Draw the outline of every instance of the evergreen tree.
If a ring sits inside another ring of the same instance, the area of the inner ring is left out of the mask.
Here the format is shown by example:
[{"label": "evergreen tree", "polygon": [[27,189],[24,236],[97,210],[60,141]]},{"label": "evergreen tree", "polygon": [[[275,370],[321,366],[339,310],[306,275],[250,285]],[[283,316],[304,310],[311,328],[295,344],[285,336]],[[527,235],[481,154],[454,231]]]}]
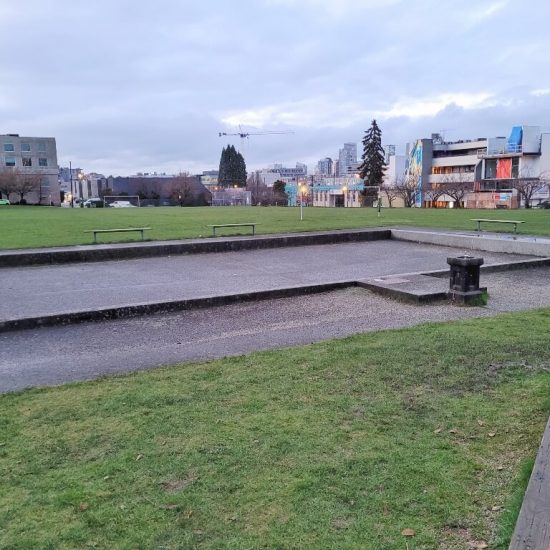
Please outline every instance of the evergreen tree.
[{"label": "evergreen tree", "polygon": [[[359,168],[360,172],[360,176],[364,181],[365,188],[382,185],[385,168],[385,157],[381,139],[381,131],[374,119],[369,130],[365,131],[365,136],[362,142],[363,148],[362,163]],[[362,194],[366,194],[367,189],[364,189]]]},{"label": "evergreen tree", "polygon": [[224,188],[237,186],[238,187],[246,187],[246,181],[247,177],[246,166],[244,159],[241,153],[237,152],[233,145],[228,145],[227,148],[223,148],[221,156],[218,179],[218,184]]},{"label": "evergreen tree", "polygon": [[218,185],[222,187],[228,187],[230,184],[228,170],[228,165],[229,145],[226,150],[225,146],[222,150],[219,167],[218,181]]},{"label": "evergreen tree", "polygon": [[240,152],[237,152],[237,167],[235,183],[237,185],[240,187],[246,187],[247,173],[246,168],[246,164],[244,158]]}]

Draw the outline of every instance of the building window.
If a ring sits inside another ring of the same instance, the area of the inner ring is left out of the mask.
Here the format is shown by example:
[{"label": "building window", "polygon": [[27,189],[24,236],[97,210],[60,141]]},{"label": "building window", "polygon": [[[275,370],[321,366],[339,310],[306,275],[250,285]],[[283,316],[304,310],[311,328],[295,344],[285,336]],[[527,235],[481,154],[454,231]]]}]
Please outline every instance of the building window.
[{"label": "building window", "polygon": [[14,145],[11,143],[4,143],[3,148],[4,152],[14,152],[15,150]]},{"label": "building window", "polygon": [[22,160],[22,166],[25,167],[31,167],[32,165],[32,159],[29,157],[23,157]]},{"label": "building window", "polygon": [[518,178],[519,176],[519,158],[517,157],[512,158],[511,174],[512,178]]},{"label": "building window", "polygon": [[45,153],[46,151],[46,146],[45,142],[41,141],[39,141],[37,145],[37,151],[40,153]]},{"label": "building window", "polygon": [[46,167],[48,166],[47,162],[47,158],[40,158],[38,159],[39,163],[39,166],[42,167]]},{"label": "building window", "polygon": [[5,166],[8,167],[15,167],[16,165],[16,161],[15,157],[5,157]]},{"label": "building window", "polygon": [[28,143],[21,143],[21,152],[30,152],[31,150],[30,144]]}]

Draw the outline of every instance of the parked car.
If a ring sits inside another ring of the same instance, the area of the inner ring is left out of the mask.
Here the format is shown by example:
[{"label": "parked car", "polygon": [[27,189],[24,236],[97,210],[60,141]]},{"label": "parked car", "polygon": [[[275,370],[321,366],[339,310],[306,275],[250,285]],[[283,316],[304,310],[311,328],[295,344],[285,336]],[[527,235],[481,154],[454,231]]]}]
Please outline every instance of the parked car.
[{"label": "parked car", "polygon": [[122,201],[115,201],[109,204],[110,207],[116,208],[120,208],[137,207],[128,201],[120,200]]},{"label": "parked car", "polygon": [[550,201],[543,201],[537,205],[535,206],[538,208],[546,209],[550,209]]},{"label": "parked car", "polygon": [[89,207],[87,208],[94,207],[102,207],[103,205],[103,200],[99,198],[89,198],[91,199],[87,199],[84,203],[84,207]]},{"label": "parked car", "polygon": [[0,205],[10,205],[10,201],[7,199],[0,199]]}]

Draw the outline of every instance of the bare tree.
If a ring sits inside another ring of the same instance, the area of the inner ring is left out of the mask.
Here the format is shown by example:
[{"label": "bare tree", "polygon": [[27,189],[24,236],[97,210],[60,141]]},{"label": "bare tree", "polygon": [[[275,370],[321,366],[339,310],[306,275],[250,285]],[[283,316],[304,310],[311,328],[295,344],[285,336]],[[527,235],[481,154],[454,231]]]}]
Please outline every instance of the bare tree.
[{"label": "bare tree", "polygon": [[402,196],[401,192],[400,191],[397,187],[391,186],[382,186],[381,191],[386,198],[388,202],[388,205],[390,208],[393,207],[393,202],[398,198]]},{"label": "bare tree", "polygon": [[251,192],[251,196],[252,204],[256,205],[261,204],[265,204],[265,200],[268,187],[264,184],[263,179],[260,175],[259,171],[253,171],[247,179],[246,190]]},{"label": "bare tree", "polygon": [[18,177],[19,173],[16,169],[8,168],[0,169],[0,196],[4,194],[8,200],[10,195],[10,194],[16,192]]},{"label": "bare tree", "polygon": [[534,177],[529,170],[524,170],[519,176],[511,181],[511,187],[517,191],[520,198],[523,202],[526,209],[531,207],[531,201],[534,194],[544,188],[547,184],[542,174],[538,177]]},{"label": "bare tree", "polygon": [[34,192],[39,193],[40,189],[41,176],[33,174],[24,174],[18,173],[16,180],[16,186],[14,191],[19,197],[19,203],[24,204],[26,200],[25,197],[30,193]]},{"label": "bare tree", "polygon": [[6,168],[0,170],[0,193],[8,198],[9,198],[10,194],[15,194],[19,196],[19,203],[24,204],[25,202],[25,197],[30,193],[36,192],[39,196],[38,200],[40,201],[40,188],[41,176],[36,174],[26,174],[21,172],[15,168]]},{"label": "bare tree", "polygon": [[418,190],[418,177],[412,174],[397,179],[395,188],[398,195],[400,197],[403,199],[404,206],[409,208],[415,205],[416,197]]},{"label": "bare tree", "polygon": [[439,196],[445,194],[453,199],[455,208],[459,208],[463,207],[465,198],[468,193],[473,191],[474,182],[469,179],[465,173],[460,173],[456,174],[453,174],[446,177],[439,188],[438,188],[441,192]]},{"label": "bare tree", "polygon": [[177,200],[180,206],[193,204],[194,191],[193,178],[182,173],[176,177],[174,182],[172,186],[170,195],[173,200]]}]

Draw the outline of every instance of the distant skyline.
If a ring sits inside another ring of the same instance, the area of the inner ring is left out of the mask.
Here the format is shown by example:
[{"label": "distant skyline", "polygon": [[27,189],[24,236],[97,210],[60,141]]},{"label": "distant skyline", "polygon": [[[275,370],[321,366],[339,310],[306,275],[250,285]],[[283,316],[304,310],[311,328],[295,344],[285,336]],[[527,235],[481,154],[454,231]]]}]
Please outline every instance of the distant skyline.
[{"label": "distant skyline", "polygon": [[219,1],[162,0],[144,5],[128,0],[26,0],[25,5],[9,0],[0,0],[0,132],[57,138],[59,164],[112,175],[126,175],[139,172],[198,172],[217,168],[222,147],[231,142],[240,149],[240,138],[219,138],[219,132],[274,130],[295,132],[287,135],[250,136],[243,151],[249,170],[277,163],[291,165],[302,161],[312,168],[321,157],[336,158],[344,142],[360,142],[373,117],[382,129],[384,144],[396,144],[398,153],[404,153],[405,143],[438,132],[450,140],[507,135],[513,125],[530,124],[550,132],[550,41],[548,30],[550,3],[546,0],[523,2],[503,0],[418,0],[413,3],[400,0],[242,0],[235,4]]}]

